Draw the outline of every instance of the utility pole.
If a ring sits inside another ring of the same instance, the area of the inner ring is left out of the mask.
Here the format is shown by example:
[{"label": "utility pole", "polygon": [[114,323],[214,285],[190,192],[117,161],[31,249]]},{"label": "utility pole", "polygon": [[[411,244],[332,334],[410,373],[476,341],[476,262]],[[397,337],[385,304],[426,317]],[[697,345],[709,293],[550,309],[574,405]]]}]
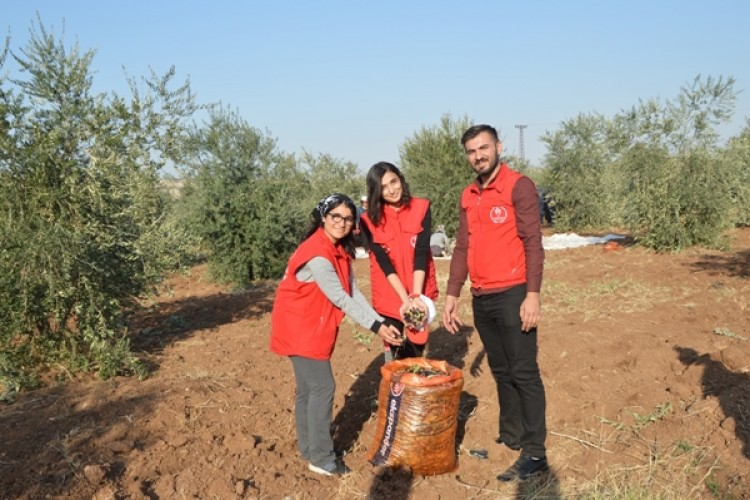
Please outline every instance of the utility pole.
[{"label": "utility pole", "polygon": [[528,126],[525,124],[518,124],[514,127],[519,129],[519,153],[521,161],[524,162],[525,160],[524,136],[524,129]]}]

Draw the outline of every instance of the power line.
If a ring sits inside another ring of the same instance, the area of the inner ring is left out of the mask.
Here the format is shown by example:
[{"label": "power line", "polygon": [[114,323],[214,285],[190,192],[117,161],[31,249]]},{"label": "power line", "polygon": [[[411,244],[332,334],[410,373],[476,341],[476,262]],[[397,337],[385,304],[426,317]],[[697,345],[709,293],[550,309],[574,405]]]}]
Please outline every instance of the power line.
[{"label": "power line", "polygon": [[524,136],[524,130],[528,126],[525,124],[518,124],[514,127],[519,129],[519,153],[521,161],[525,161],[525,157]]}]

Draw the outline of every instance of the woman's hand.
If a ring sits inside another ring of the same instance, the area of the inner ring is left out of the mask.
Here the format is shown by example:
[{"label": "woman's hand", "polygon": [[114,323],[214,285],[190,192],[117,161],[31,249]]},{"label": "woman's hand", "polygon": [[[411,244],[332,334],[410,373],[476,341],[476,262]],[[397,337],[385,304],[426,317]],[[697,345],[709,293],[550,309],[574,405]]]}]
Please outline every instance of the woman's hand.
[{"label": "woman's hand", "polygon": [[399,329],[394,326],[390,325],[382,324],[378,331],[378,336],[380,336],[382,340],[392,345],[401,345],[403,342],[403,336],[399,330]]},{"label": "woman's hand", "polygon": [[417,331],[421,331],[427,322],[429,312],[427,306],[420,296],[411,296],[401,309],[401,318],[407,327]]},{"label": "woman's hand", "polygon": [[400,316],[402,321],[404,321],[407,313],[410,309],[414,308],[418,308],[426,314],[428,313],[428,309],[425,303],[421,299],[420,297],[415,297],[413,298],[407,298],[402,304],[399,310]]},{"label": "woman's hand", "polygon": [[428,309],[426,304],[422,301],[421,296],[420,297],[416,297],[411,299],[411,307],[415,307],[421,310],[426,313],[428,313]]},{"label": "woman's hand", "polygon": [[407,298],[402,304],[399,310],[400,318],[403,322],[407,312],[411,307],[411,299]]}]

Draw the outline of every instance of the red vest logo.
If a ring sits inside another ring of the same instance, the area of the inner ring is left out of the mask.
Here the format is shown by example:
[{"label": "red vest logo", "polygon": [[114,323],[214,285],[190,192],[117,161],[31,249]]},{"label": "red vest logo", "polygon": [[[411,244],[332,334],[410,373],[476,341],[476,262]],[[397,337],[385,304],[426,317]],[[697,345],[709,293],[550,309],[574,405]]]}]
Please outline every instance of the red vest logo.
[{"label": "red vest logo", "polygon": [[508,217],[508,213],[506,207],[500,207],[494,206],[490,211],[490,218],[494,224],[499,224],[504,223]]},{"label": "red vest logo", "polygon": [[415,235],[410,238],[410,244],[412,248],[415,248],[416,246],[417,236]]}]

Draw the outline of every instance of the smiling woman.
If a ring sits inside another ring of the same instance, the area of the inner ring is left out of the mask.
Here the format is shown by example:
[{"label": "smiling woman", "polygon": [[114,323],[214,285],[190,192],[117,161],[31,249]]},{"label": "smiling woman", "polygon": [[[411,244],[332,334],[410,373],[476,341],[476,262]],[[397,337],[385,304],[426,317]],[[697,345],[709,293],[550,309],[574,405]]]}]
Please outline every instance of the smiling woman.
[{"label": "smiling woman", "polygon": [[354,221],[354,217],[350,216],[344,216],[338,213],[330,213],[329,215],[334,222],[338,224],[339,223],[343,222],[347,225],[349,226],[353,225]]},{"label": "smiling woman", "polygon": [[339,240],[351,234],[355,219],[352,210],[343,203],[327,214],[324,220],[324,230],[326,235],[334,244]]},{"label": "smiling woman", "polygon": [[411,196],[409,186],[402,172],[393,163],[379,162],[371,167],[367,175],[368,209],[361,217],[361,228],[370,246],[372,298],[375,309],[386,318],[387,322],[395,326],[406,335],[406,339],[402,346],[388,344],[384,346],[385,361],[423,356],[429,336],[428,323],[420,321],[418,326],[406,320],[406,313],[421,312],[423,318],[427,316],[428,306],[422,298],[436,300],[438,292],[434,262],[430,247],[432,213],[429,199]]},{"label": "smiling woman", "polygon": [[330,360],[336,343],[340,324],[346,314],[359,324],[380,336],[383,341],[399,344],[398,330],[384,323],[384,318],[375,312],[358,289],[353,279],[352,264],[355,249],[352,231],[355,219],[356,208],[353,201],[345,195],[334,193],[320,201],[311,213],[312,221],[301,243],[290,258],[284,276],[277,290],[271,318],[271,351],[291,359],[296,381],[295,420],[298,446],[301,457],[309,462],[308,469],[315,473],[330,476],[344,475],[350,471],[335,451],[331,431],[332,410],[335,386]]}]

